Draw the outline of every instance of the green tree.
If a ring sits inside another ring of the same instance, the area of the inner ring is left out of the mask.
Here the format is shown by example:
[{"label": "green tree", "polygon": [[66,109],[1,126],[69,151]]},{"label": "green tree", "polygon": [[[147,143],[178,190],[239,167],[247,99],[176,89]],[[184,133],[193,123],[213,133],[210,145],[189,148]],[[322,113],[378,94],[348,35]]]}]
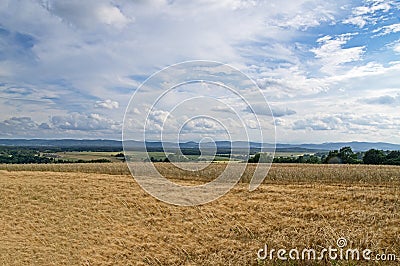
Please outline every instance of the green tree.
[{"label": "green tree", "polygon": [[258,163],[260,159],[260,153],[256,153],[254,156],[249,159],[248,158],[248,163]]},{"label": "green tree", "polygon": [[248,163],[269,163],[273,162],[273,158],[270,154],[266,153],[256,153],[252,158],[248,159]]},{"label": "green tree", "polygon": [[351,147],[346,146],[348,147],[343,147],[339,150],[334,150],[329,152],[329,153],[324,159],[324,163],[333,164],[349,164],[360,163],[360,162],[357,158],[357,154],[352,151]]},{"label": "green tree", "polygon": [[400,158],[400,151],[392,151],[385,157],[388,159],[396,159]]},{"label": "green tree", "polygon": [[386,158],[386,157],[383,151],[374,149],[369,149],[365,154],[363,158],[363,162],[366,164],[382,164],[385,162]]},{"label": "green tree", "polygon": [[333,164],[338,164],[342,163],[342,162],[339,156],[339,151],[337,150],[332,150],[334,151],[330,151],[328,155],[324,158],[324,163]]},{"label": "green tree", "polygon": [[321,161],[319,157],[314,155],[311,155],[306,161],[306,163],[314,164],[318,164],[322,162]]},{"label": "green tree", "polygon": [[400,165],[400,151],[391,151],[391,152],[387,154],[386,159],[384,163],[386,164],[395,165]]},{"label": "green tree", "polygon": [[351,148],[351,147],[346,146],[348,147],[344,147],[339,150],[339,158],[341,159],[342,163],[347,164],[353,164],[358,162],[357,158],[357,154],[354,153]]}]

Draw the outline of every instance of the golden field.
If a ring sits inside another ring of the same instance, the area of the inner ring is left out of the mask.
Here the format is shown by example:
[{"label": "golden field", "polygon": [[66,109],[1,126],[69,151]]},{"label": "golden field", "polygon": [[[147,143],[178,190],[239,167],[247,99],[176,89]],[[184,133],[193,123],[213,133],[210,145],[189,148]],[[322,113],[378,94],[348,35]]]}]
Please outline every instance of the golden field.
[{"label": "golden field", "polygon": [[[339,165],[273,165],[263,185],[253,192],[249,192],[247,183],[254,165],[250,165],[240,183],[226,195],[211,203],[195,207],[181,207],[166,204],[155,199],[142,190],[130,175],[125,163],[107,164],[23,165],[0,165],[0,265],[7,265],[299,265],[317,264],[322,265],[357,265],[366,263],[359,261],[301,261],[257,260],[257,251],[266,244],[273,249],[314,248],[319,250],[323,247],[336,246],[336,240],[340,237],[346,237],[349,247],[363,249],[368,248],[377,253],[393,253],[400,257],[400,167],[391,166]],[[161,164],[156,167],[168,177],[190,185],[195,185],[214,177],[225,168],[223,164],[213,164],[199,173],[178,171],[168,164]],[[389,262],[376,262],[371,264],[385,265]]]}]

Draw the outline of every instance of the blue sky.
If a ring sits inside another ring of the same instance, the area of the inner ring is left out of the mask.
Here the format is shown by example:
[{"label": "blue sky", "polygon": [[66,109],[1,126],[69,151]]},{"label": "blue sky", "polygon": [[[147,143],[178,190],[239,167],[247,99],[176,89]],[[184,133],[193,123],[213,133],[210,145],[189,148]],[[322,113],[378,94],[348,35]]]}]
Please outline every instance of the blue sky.
[{"label": "blue sky", "polygon": [[[275,115],[277,141],[286,143],[342,141],[385,141],[400,144],[400,2],[379,0],[355,1],[283,1],[205,0],[191,1],[177,0],[121,1],[89,0],[85,1],[25,0],[2,0],[0,6],[0,138],[101,138],[120,139],[124,112],[132,93],[151,74],[169,65],[188,60],[211,60],[230,64],[250,76],[261,88]],[[161,111],[153,115],[166,116]]]}]

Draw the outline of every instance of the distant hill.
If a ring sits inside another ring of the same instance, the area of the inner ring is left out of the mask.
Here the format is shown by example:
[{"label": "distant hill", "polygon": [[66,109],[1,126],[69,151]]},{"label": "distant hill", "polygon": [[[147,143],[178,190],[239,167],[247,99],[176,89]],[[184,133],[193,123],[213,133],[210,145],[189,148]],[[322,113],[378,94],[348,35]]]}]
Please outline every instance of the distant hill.
[{"label": "distant hill", "polygon": [[358,142],[355,141],[351,142],[331,142],[319,144],[301,144],[297,145],[289,144],[276,144],[277,149],[288,148],[295,148],[317,150],[325,150],[323,151],[337,150],[341,148],[346,146],[350,146],[354,151],[366,151],[370,149],[387,150],[400,150],[400,145],[396,144],[381,142]]},{"label": "distant hill", "polygon": [[100,139],[96,140],[89,140],[67,139],[0,139],[0,145],[7,146],[37,147],[43,146],[50,147],[73,147],[80,146],[97,147],[102,146],[117,147],[121,147],[121,141],[111,140],[104,140]]},{"label": "distant hill", "polygon": [[0,139],[0,146],[20,147],[27,148],[33,148],[43,150],[49,149],[50,150],[75,151],[122,151],[122,145],[121,141],[109,140],[88,140],[66,139],[4,139]]},{"label": "distant hill", "polygon": [[[105,150],[120,151],[123,147],[121,141],[100,139],[94,140],[64,139],[0,139],[0,146],[8,146],[19,147],[59,149],[64,150]],[[297,152],[312,152],[336,150],[349,145],[354,151],[366,151],[370,149],[389,150],[400,150],[400,145],[396,144],[381,142],[331,142],[319,144],[284,144],[280,143],[276,144],[276,151]],[[270,144],[264,144],[252,142],[248,143],[244,141],[237,141],[233,142],[225,141],[217,141],[215,144],[219,153],[223,153],[231,149],[238,150],[246,149],[249,144],[252,153],[259,151],[262,147],[267,150],[274,146]],[[168,151],[176,150],[179,146],[183,150],[199,150],[199,143],[191,141],[189,142],[176,143],[170,142],[146,142],[146,146],[149,151],[162,151],[164,149]],[[134,149],[138,149],[143,148],[143,143],[131,140],[124,144]],[[202,147],[210,148],[215,147],[213,143],[203,143]]]}]

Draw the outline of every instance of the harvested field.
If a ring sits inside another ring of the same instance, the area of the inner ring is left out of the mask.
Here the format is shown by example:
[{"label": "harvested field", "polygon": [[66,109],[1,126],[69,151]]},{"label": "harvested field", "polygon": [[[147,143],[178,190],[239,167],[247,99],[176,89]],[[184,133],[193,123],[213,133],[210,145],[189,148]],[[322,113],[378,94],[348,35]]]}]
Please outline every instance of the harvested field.
[{"label": "harvested field", "polygon": [[[287,184],[300,183],[326,183],[330,184],[334,183],[347,184],[375,184],[400,185],[400,166],[376,165],[337,165],[333,164],[329,165],[319,164],[273,164],[264,183],[270,184],[273,183]],[[0,164],[0,170],[17,171],[61,172],[93,173],[115,175],[131,175],[126,163],[74,163],[72,164]],[[155,163],[156,166],[160,173],[172,179],[207,182],[217,177],[225,168],[227,164],[221,163],[214,163],[205,169],[198,172],[184,171],[179,169],[168,163]],[[240,182],[248,183],[257,164],[248,164],[245,172]]]},{"label": "harvested field", "polygon": [[[256,265],[285,264],[277,260],[257,261],[257,251],[266,244],[271,248],[314,248],[319,250],[323,247],[336,246],[336,240],[340,237],[346,237],[349,248],[370,249],[377,253],[392,253],[400,256],[400,207],[399,168],[386,166],[335,166],[275,165],[265,183],[253,192],[248,192],[248,184],[238,184],[231,192],[212,203],[196,207],[177,207],[160,202],[143,191],[128,173],[123,164],[98,164],[94,165],[1,165],[0,174],[0,264],[5,265]],[[324,260],[319,265],[357,265],[364,262],[331,262]],[[305,262],[291,261],[286,265],[308,264]],[[183,180],[188,184],[201,184],[195,180]],[[163,170],[167,172],[171,170],[166,164],[162,164]]]}]

